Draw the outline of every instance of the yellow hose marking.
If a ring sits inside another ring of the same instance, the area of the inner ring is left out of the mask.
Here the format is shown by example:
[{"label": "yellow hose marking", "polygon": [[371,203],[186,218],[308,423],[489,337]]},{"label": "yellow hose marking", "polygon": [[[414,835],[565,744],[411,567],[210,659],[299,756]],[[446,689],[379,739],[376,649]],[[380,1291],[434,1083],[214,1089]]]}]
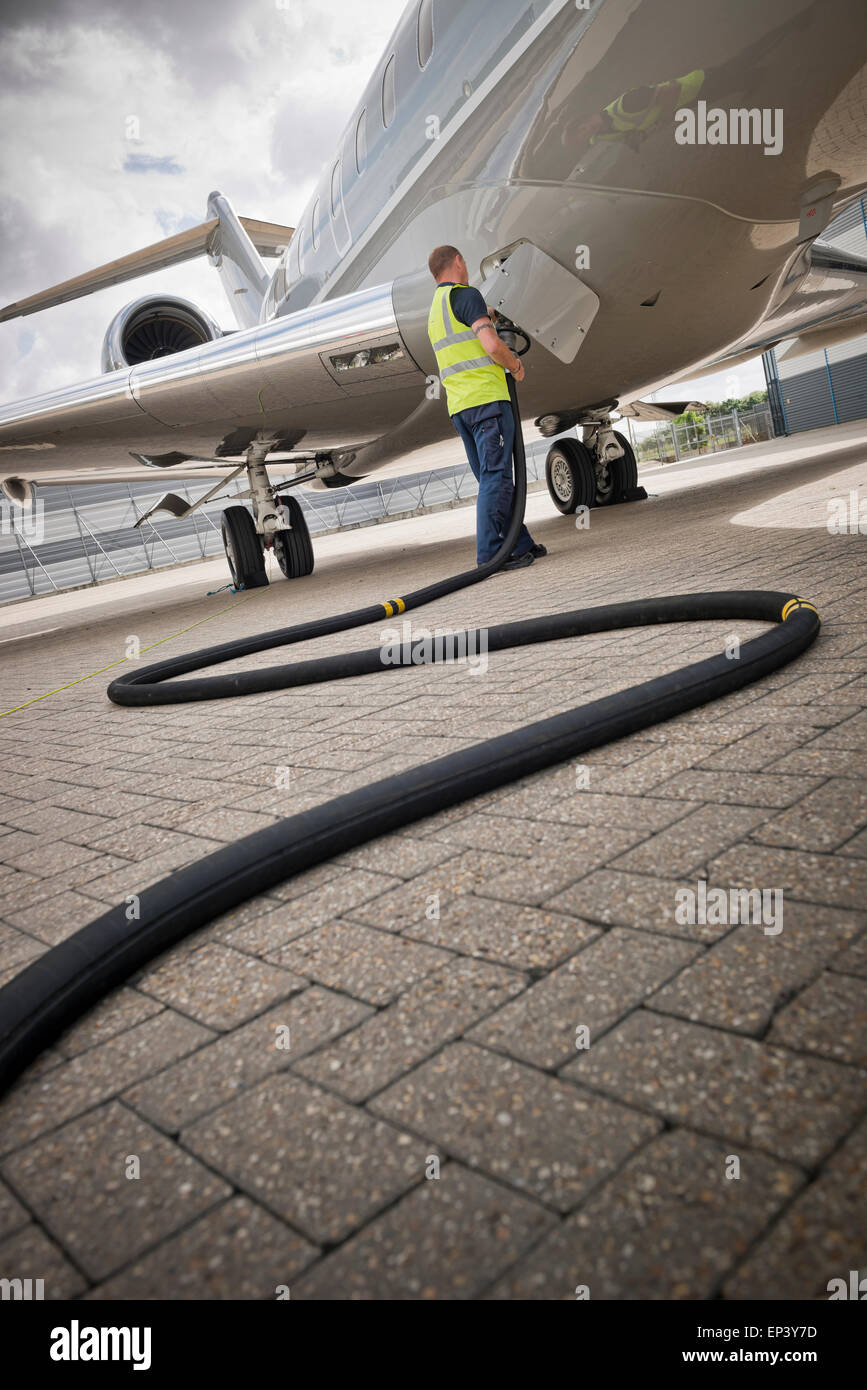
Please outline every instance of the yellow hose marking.
[{"label": "yellow hose marking", "polygon": [[799,598],[795,598],[788,601],[784,606],[781,617],[784,622],[791,613],[799,609],[806,609],[815,613],[818,615],[818,611],[814,605],[805,600]]},{"label": "yellow hose marking", "polygon": [[[124,657],[75,680],[37,696],[17,706],[0,712],[0,718],[23,709],[52,695],[71,688],[132,659],[128,657]],[[141,649],[141,651],[149,651],[225,613],[245,602],[256,591],[251,591],[247,598],[240,600],[177,632],[171,634]]]}]

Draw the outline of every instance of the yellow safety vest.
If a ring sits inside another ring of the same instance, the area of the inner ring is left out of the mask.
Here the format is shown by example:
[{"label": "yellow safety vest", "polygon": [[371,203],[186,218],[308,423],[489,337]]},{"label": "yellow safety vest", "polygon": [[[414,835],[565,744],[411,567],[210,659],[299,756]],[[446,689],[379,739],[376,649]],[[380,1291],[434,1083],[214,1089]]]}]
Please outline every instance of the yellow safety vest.
[{"label": "yellow safety vest", "polygon": [[467,287],[445,284],[437,286],[429,313],[428,332],[436,357],[440,379],[446,390],[447,405],[450,416],[462,410],[496,401],[508,401],[510,397],[504,369],[484,353],[473,330],[456,317],[450,303],[450,289]]},{"label": "yellow safety vest", "polygon": [[[658,120],[661,113],[661,106],[657,100],[640,112],[624,112],[622,103],[625,93],[603,108],[610,119],[613,127],[611,132],[594,136],[590,143],[604,140],[611,141],[621,139],[632,132],[643,131],[649,128]],[[679,78],[657,84],[656,92],[679,84],[679,97],[681,104],[689,104],[697,97],[705,78],[704,70],[699,69]]]}]

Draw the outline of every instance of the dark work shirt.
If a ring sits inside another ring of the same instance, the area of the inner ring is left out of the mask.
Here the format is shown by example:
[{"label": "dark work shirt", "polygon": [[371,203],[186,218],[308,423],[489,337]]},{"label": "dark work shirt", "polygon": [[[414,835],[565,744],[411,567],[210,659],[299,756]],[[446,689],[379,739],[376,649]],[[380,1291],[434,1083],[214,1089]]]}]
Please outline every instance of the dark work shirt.
[{"label": "dark work shirt", "polygon": [[[451,292],[450,299],[452,310],[457,319],[471,328],[476,321],[483,317],[490,319],[488,309],[479,290],[472,287],[461,287]],[[466,424],[471,427],[483,420],[500,415],[503,408],[507,403],[502,401],[494,401],[479,406],[467,408],[457,413]],[[456,282],[439,282],[443,284],[456,284]],[[480,356],[484,354],[484,349],[480,346]]]}]

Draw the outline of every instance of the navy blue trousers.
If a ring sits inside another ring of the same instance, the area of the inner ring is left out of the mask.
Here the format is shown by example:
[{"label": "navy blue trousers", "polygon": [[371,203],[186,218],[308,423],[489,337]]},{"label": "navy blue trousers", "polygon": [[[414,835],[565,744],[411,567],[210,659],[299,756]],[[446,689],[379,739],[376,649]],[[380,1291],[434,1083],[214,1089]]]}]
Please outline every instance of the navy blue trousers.
[{"label": "navy blue trousers", "polygon": [[[477,505],[477,563],[482,564],[490,560],[499,548],[507,529],[512,511],[514,496],[512,472],[512,456],[514,441],[514,419],[508,402],[504,402],[500,414],[469,426],[462,418],[463,411],[452,416],[452,422],[464,445],[470,467],[479,485]],[[531,549],[533,542],[527,527],[523,526],[512,553],[520,556]]]}]

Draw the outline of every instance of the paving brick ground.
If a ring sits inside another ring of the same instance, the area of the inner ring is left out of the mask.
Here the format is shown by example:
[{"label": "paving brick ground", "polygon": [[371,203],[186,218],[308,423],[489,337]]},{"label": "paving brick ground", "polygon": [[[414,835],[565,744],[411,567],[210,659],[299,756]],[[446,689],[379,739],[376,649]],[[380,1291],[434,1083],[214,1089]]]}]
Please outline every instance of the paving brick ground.
[{"label": "paving brick ground", "polygon": [[[820,519],[841,470],[867,464],[867,429],[851,426],[778,445],[648,475],[651,502],[596,513],[581,532],[536,494],[529,515],[550,556],[536,565],[444,599],[414,621],[451,630],[649,594],[732,587],[794,589],[818,603],[823,635],[798,663],[736,695],[359,847],[234,910],[148,966],[46,1050],[0,1105],[0,1276],[45,1279],[47,1298],[272,1298],[282,1285],[303,1299],[571,1299],[582,1285],[596,1298],[814,1298],[867,1261],[867,1049],[867,648],[862,535],[830,535]],[[459,511],[329,541],[313,577],[224,600],[195,567],[142,598],[118,584],[100,608],[67,606],[57,630],[0,648],[1,708],[35,702],[0,720],[0,981],[6,981],[103,910],[237,836],[428,759],[700,658],[760,624],[700,624],[613,634],[496,654],[487,669],[404,670],[248,699],[135,711],[109,705],[98,670],[122,659],[129,634],[166,655],[394,595],[471,563],[471,513]],[[702,879],[721,889],[782,890],[782,923],[685,919],[677,904]],[[298,649],[298,657],[369,646],[379,635],[366,629]],[[789,496],[805,487],[814,501],[812,524]]]}]

